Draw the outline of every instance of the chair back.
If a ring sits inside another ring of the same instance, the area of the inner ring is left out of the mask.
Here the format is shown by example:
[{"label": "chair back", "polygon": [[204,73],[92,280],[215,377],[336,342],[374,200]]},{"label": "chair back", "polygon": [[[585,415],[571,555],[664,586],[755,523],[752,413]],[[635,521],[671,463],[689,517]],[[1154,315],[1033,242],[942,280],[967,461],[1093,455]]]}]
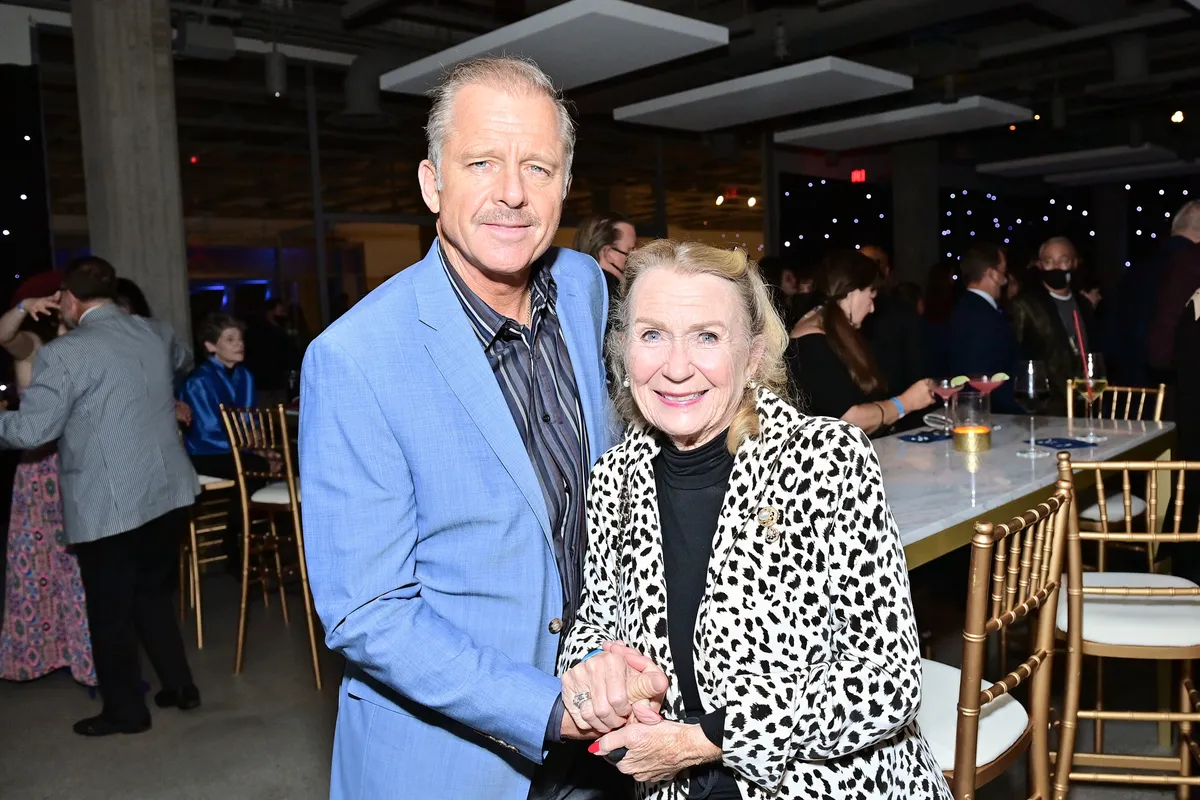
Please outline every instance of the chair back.
[{"label": "chair back", "polygon": [[[975,787],[986,783],[1013,763],[1025,749],[1029,749],[1030,786],[1038,797],[1050,798],[1050,711],[1051,671],[1055,648],[1055,620],[1067,546],[1072,498],[1069,470],[1066,479],[1059,478],[1052,495],[1033,509],[1003,524],[977,522],[972,544],[963,650],[953,783],[954,796],[960,800],[974,796]],[[976,765],[981,712],[988,706],[1027,682],[1029,686],[1029,727],[1017,745],[982,771]],[[982,691],[989,636],[1009,630],[1021,623],[1035,622],[1031,653],[1014,669]],[[1067,676],[1078,673],[1081,657],[1077,643],[1067,653]],[[1072,624],[1073,636],[1079,636],[1079,624]],[[1068,702],[1064,722],[1072,711]]]},{"label": "chair back", "polygon": [[[1104,389],[1097,401],[1096,415],[1098,419],[1133,421],[1160,421],[1165,397],[1165,384],[1160,384],[1156,387],[1133,387],[1109,386]],[[1067,406],[1067,418],[1073,420],[1075,391],[1073,381],[1068,379],[1066,386]]]},{"label": "chair back", "polygon": [[[281,404],[270,408],[236,408],[220,405],[221,415],[232,449],[243,506],[247,505],[249,497],[248,481],[277,481],[286,483],[292,509],[299,509],[299,492],[294,456],[289,438],[285,406]],[[283,464],[282,474],[254,467],[256,459],[246,459],[247,454],[278,460]]]},{"label": "chair back", "polygon": [[[1200,462],[1174,461],[1138,461],[1070,462],[1069,455],[1064,453],[1067,466],[1083,474],[1093,473],[1095,488],[1076,490],[1084,496],[1079,502],[1088,503],[1093,491],[1098,499],[1100,517],[1097,531],[1080,531],[1079,537],[1082,541],[1146,543],[1153,546],[1166,542],[1200,543],[1200,511],[1185,517],[1184,510],[1189,475],[1200,474]],[[1105,477],[1120,474],[1123,519],[1115,521],[1109,517],[1105,491]],[[1144,486],[1146,508],[1144,522],[1139,514],[1139,526],[1146,529],[1135,531],[1132,509],[1133,487],[1135,480]],[[1107,594],[1130,596],[1131,592],[1103,591],[1089,587],[1084,593]],[[1149,590],[1139,590],[1131,594],[1150,597]],[[1196,590],[1183,593],[1194,595],[1200,592]],[[1173,487],[1173,500],[1168,496]],[[1163,500],[1164,489],[1169,499]]]}]

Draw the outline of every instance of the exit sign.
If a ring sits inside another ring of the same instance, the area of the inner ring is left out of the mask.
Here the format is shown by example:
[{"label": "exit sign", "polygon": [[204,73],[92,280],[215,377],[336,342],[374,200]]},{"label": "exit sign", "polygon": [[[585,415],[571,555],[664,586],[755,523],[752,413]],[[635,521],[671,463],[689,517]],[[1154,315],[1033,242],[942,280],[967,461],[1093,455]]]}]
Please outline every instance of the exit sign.
[{"label": "exit sign", "polygon": [[867,174],[865,169],[857,169],[852,171],[850,179],[852,183],[864,183],[867,179]]}]

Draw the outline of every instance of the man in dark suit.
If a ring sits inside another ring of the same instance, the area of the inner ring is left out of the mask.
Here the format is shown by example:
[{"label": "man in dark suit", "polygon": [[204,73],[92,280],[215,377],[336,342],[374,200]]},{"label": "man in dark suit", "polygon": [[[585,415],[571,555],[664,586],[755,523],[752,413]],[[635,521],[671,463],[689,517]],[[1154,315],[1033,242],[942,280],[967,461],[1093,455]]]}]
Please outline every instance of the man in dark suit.
[{"label": "man in dark suit", "polygon": [[[1003,295],[1008,282],[1008,270],[1006,256],[1002,248],[989,242],[980,241],[970,246],[961,258],[960,273],[967,289],[957,302],[950,321],[946,347],[950,372],[954,375],[1009,373],[1016,374],[1021,356],[1020,349],[1007,316],[999,306],[999,300]],[[1014,398],[1011,380],[992,393],[992,409],[998,413],[1022,413]]]},{"label": "man in dark suit", "polygon": [[[1072,242],[1064,237],[1053,237],[1041,245],[1037,271],[1040,283],[1031,282],[1012,303],[1010,308],[1013,331],[1025,356],[1045,362],[1054,408],[1053,413],[1066,413],[1066,382],[1082,372],[1082,353],[1095,351],[1099,343],[1094,333],[1093,309],[1087,299],[1072,289],[1072,277],[1079,262],[1078,254]],[[1078,341],[1076,318],[1083,341]]]}]

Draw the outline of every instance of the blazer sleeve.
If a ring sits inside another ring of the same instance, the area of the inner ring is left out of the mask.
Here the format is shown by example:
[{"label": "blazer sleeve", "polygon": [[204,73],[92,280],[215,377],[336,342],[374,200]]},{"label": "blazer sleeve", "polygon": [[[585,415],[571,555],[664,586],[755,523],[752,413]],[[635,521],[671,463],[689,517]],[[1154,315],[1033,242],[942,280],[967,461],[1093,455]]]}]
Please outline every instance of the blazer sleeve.
[{"label": "blazer sleeve", "polygon": [[726,729],[722,747],[724,764],[770,792],[777,790],[789,760],[819,761],[847,755],[894,736],[916,717],[920,701],[921,670],[918,637],[912,609],[907,571],[898,531],[885,499],[879,462],[864,433],[844,425],[831,442],[843,455],[834,516],[829,530],[827,587],[836,628],[823,659],[788,673],[734,675],[721,686],[726,702]]},{"label": "blazer sleeve", "polygon": [[69,373],[58,352],[48,345],[40,348],[35,358],[32,381],[23,394],[19,411],[0,411],[0,447],[8,449],[32,449],[56,440],[62,435],[74,403]]},{"label": "blazer sleeve", "polygon": [[618,634],[619,581],[617,544],[621,512],[619,490],[614,491],[609,476],[616,475],[616,482],[627,479],[613,468],[612,460],[624,448],[618,448],[603,456],[593,470],[589,484],[587,507],[587,530],[588,544],[585,558],[581,598],[575,622],[564,641],[558,664],[559,675],[577,664],[590,652],[606,642],[621,638]]},{"label": "blazer sleeve", "polygon": [[423,599],[421,582],[416,573],[419,546],[416,497],[411,467],[376,398],[373,387],[354,358],[335,342],[319,338],[309,349],[302,374],[300,461],[303,504],[304,545],[312,591],[329,647],[387,688],[511,747],[536,764],[543,760],[547,722],[561,690],[561,681],[529,664],[517,663],[498,650],[476,644],[468,634],[438,615]]}]

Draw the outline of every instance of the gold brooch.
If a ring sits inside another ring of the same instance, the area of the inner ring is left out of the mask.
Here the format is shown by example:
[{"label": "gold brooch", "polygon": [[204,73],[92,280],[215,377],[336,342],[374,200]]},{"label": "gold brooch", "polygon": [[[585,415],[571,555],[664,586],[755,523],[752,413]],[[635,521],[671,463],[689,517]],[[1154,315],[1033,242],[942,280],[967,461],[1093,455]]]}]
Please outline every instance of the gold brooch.
[{"label": "gold brooch", "polygon": [[757,519],[759,526],[766,530],[766,539],[768,543],[773,543],[779,538],[780,534],[775,526],[779,519],[779,514],[777,510],[770,507],[763,507],[758,510]]}]

